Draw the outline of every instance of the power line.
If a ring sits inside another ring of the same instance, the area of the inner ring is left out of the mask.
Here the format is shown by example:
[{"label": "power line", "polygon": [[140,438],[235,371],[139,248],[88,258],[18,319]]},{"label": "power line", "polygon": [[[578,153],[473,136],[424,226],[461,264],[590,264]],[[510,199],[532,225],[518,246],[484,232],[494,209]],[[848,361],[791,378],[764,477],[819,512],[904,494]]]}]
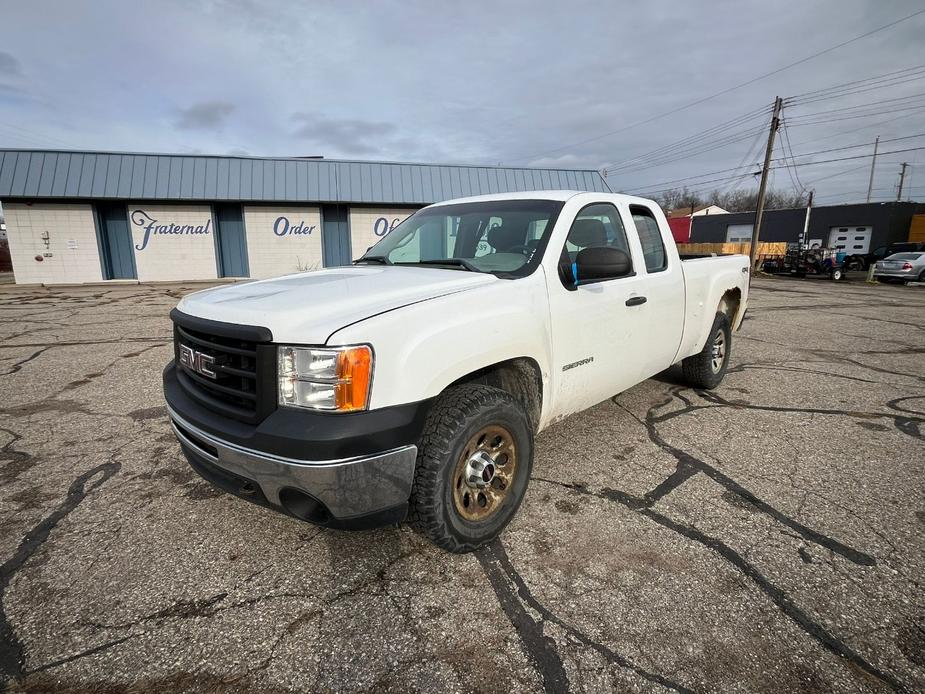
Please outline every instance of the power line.
[{"label": "power line", "polygon": [[600,140],[613,135],[654,121],[679,112],[739,89],[809,61],[913,18],[925,13],[924,9],[910,14],[874,29],[839,43],[761,75],[683,105],[594,137],[570,144],[552,149],[537,155],[513,159],[514,162],[545,156],[568,149]]},{"label": "power line", "polygon": [[[731,180],[738,179],[742,177],[739,173],[735,175],[722,177],[702,181],[698,181],[695,185],[696,189],[705,185],[713,183],[730,181]],[[664,192],[672,189],[671,187],[658,189],[652,188],[647,186],[643,192],[633,193],[641,196],[645,196],[649,194]],[[629,189],[632,191],[641,189]],[[652,184],[656,186],[661,184]]]},{"label": "power line", "polygon": [[823,137],[806,140],[799,142],[796,146],[800,146],[814,142],[819,142],[833,138],[850,134],[866,129],[883,126],[883,125],[916,115],[915,113],[907,113],[899,116],[863,125],[857,128],[845,131],[839,131]]},{"label": "power line", "polygon": [[729,128],[754,119],[770,112],[770,107],[765,106],[716,125],[694,134],[637,156],[605,167],[609,171],[627,167],[636,163],[640,163],[646,160],[695,143],[714,135],[726,134]]},{"label": "power line", "polygon": [[667,154],[642,165],[628,167],[615,171],[609,169],[605,170],[605,177],[613,175],[634,172],[651,168],[678,161],[719,149],[749,139],[757,133],[766,132],[766,126],[738,132],[716,141],[703,143],[691,149],[684,150],[671,154]]},{"label": "power line", "polygon": [[[917,72],[894,78],[872,82],[864,85],[859,85],[853,88],[833,91],[806,98],[788,97],[788,105],[804,105],[827,100],[844,98],[848,96],[865,93],[881,89],[900,85],[917,81],[925,78],[925,69]],[[868,78],[868,80],[877,80],[877,78]]]},{"label": "power line", "polygon": [[[773,168],[788,168],[809,165],[823,162],[796,162],[795,158],[846,150],[869,146],[873,142],[866,142],[853,145],[798,154],[794,154],[790,148],[790,154],[772,158],[773,162],[781,162],[782,164]],[[642,186],[634,190],[650,189],[654,186],[680,183],[694,180],[718,174],[727,173],[741,170],[746,165],[740,164],[739,166],[707,172],[703,174],[667,180]],[[925,133],[913,135],[879,140],[883,143],[899,141],[921,137],[925,137]],[[730,179],[747,177],[753,173],[747,173],[743,176],[738,174],[733,176],[724,177]],[[782,123],[782,130],[785,139],[789,141],[785,123]],[[800,182],[800,186],[805,192],[805,186]],[[859,156],[864,157],[871,156],[867,154]],[[835,159],[830,161],[840,161],[843,159]],[[787,164],[788,158],[791,163]],[[754,150],[754,145],[750,148]]]},{"label": "power line", "polygon": [[[737,169],[740,170],[751,167],[748,163],[760,154],[760,148],[763,137],[763,132],[759,132],[743,158],[741,159]],[[730,182],[724,187],[722,193],[726,194],[732,190],[737,188],[740,183],[753,173],[746,170],[738,179]]]},{"label": "power line", "polygon": [[869,112],[856,114],[851,114],[840,117],[836,117],[806,121],[797,120],[796,122],[791,122],[791,127],[801,127],[813,125],[827,124],[840,121],[871,117],[883,114],[888,112],[907,111],[919,111],[925,108],[925,103],[915,105],[896,107],[884,110],[877,110]]},{"label": "power line", "polygon": [[806,188],[801,182],[797,171],[797,167],[785,119],[781,119],[782,141],[782,151],[785,151],[784,143],[786,143],[786,150],[789,150],[789,155],[792,166],[787,169],[789,175],[793,184],[794,190],[799,196],[806,192]]},{"label": "power line", "polygon": [[[657,149],[621,164],[608,167],[602,172],[605,178],[613,175],[638,171],[671,163],[717,149],[747,139],[749,131],[742,131],[726,135],[713,141],[707,140],[700,144],[693,142],[701,135],[728,129],[729,125],[747,118],[754,118],[768,112],[766,108],[753,111],[684,139]],[[907,102],[925,97],[924,93],[852,106],[839,109],[834,109],[788,117],[784,132],[785,145],[789,150],[791,158],[795,156],[806,156],[800,154],[794,155],[793,148],[786,125],[809,125],[814,123],[803,123],[798,121],[832,113],[840,114],[837,118],[825,120],[846,120],[850,117],[854,118],[867,117],[897,110],[914,110],[925,106],[925,102],[916,103],[904,109],[893,106],[886,108],[875,108],[871,110],[872,106]],[[674,149],[686,142],[691,142],[695,147]],[[800,186],[798,173],[794,169],[793,174],[796,178],[793,185]],[[764,127],[751,131],[757,135],[764,133]],[[851,113],[860,109],[867,109],[859,113]],[[862,145],[853,145],[843,149],[848,149]],[[821,151],[837,151],[842,148]],[[868,126],[863,127],[847,132],[853,132]],[[817,118],[818,123],[825,122]]]},{"label": "power line", "polygon": [[[810,166],[835,162],[853,160],[870,157],[870,154],[865,154],[803,163],[799,166]],[[920,147],[908,148],[878,153],[878,157],[907,152],[925,150],[925,146]],[[732,180],[740,176],[727,176],[698,182],[697,187],[711,183]],[[646,187],[645,192],[636,194],[643,195],[664,192],[672,188],[657,189]],[[786,165],[770,166],[769,171],[786,168]]]},{"label": "power line", "polygon": [[[877,106],[883,106],[890,103],[911,101],[925,97],[925,93],[920,93],[887,99],[880,99],[874,102],[859,104],[809,113],[798,114],[797,118],[807,118],[834,113],[843,113],[867,109]],[[891,106],[890,108],[885,110],[892,110]]]},{"label": "power line", "polygon": [[[791,149],[791,161],[794,156],[799,157],[803,157],[826,153],[851,149],[872,145],[873,141],[851,145],[797,154],[793,155]],[[925,137],[925,133],[918,134],[886,139],[880,139],[880,143],[885,143]],[[779,157],[774,159],[775,161],[787,159],[784,157]]]},{"label": "power line", "polygon": [[906,73],[916,72],[921,70],[925,70],[925,65],[918,65],[870,77],[830,86],[817,90],[813,90],[785,97],[785,100],[799,100],[805,97],[810,97],[824,93],[851,87],[865,83],[888,79]]},{"label": "power line", "polygon": [[[870,154],[864,154],[862,155],[858,155],[811,162],[806,162],[799,165],[801,166],[809,166],[833,162],[851,160],[870,157]],[[900,153],[915,151],[925,150],[925,146],[918,147],[895,150],[887,152],[879,152],[877,156],[880,157]],[[784,168],[783,166],[776,166],[771,169]]]},{"label": "power line", "polygon": [[809,183],[810,186],[816,185],[818,182],[841,176],[845,174],[864,169],[865,170],[868,168],[866,164],[860,166],[854,167],[832,174],[821,177],[814,180]]},{"label": "power line", "polygon": [[872,105],[867,105],[856,107],[850,107],[806,114],[797,114],[790,119],[793,124],[802,124],[809,121],[820,122],[828,122],[832,120],[844,120],[850,118],[876,116],[886,113],[891,113],[904,110],[911,110],[925,106],[925,94],[910,98],[904,98],[897,103],[885,104],[881,107]]}]

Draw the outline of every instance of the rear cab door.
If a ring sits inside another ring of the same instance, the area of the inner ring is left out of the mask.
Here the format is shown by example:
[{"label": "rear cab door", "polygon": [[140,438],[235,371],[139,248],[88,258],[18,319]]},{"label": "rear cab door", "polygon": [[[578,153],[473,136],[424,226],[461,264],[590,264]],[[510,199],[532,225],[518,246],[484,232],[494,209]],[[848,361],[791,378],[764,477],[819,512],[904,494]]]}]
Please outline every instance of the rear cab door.
[{"label": "rear cab door", "polygon": [[642,368],[641,380],[661,372],[673,364],[678,353],[683,333],[685,315],[685,285],[682,264],[667,222],[660,208],[648,201],[639,200],[624,204],[625,212],[632,221],[630,228],[640,246],[642,261],[638,270],[645,278],[645,295],[648,316],[646,358]]}]

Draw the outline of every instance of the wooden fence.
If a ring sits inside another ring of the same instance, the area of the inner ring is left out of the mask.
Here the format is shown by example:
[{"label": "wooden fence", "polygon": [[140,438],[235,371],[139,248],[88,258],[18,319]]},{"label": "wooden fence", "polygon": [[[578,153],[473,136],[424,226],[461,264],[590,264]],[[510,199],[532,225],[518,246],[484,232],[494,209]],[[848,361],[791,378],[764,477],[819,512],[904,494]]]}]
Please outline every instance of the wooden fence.
[{"label": "wooden fence", "polygon": [[[750,251],[750,243],[688,243],[677,245],[680,255],[705,255],[715,253],[720,255],[739,254],[748,255]],[[786,253],[787,242],[768,243],[759,241],[757,252],[758,257],[773,255],[782,255]]]}]

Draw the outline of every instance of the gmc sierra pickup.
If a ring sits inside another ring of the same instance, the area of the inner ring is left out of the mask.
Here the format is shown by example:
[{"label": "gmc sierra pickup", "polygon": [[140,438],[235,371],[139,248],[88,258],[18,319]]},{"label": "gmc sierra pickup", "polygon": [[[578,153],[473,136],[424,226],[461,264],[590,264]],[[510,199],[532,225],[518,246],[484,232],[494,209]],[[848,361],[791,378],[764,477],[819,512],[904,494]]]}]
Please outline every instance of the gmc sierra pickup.
[{"label": "gmc sierra pickup", "polygon": [[551,424],[602,401],[680,362],[687,382],[698,388],[715,388],[726,372],[732,337],[747,307],[748,258],[734,255],[681,261],[661,209],[649,200],[624,195],[559,191],[482,196],[435,204],[416,212],[352,265],[211,289],[187,295],[172,312],[176,358],[164,369],[163,382],[172,427],[191,466],[208,481],[236,495],[317,524],[357,529],[409,520],[436,544],[453,552],[469,551],[499,535],[524,499],[533,462],[535,435]]}]

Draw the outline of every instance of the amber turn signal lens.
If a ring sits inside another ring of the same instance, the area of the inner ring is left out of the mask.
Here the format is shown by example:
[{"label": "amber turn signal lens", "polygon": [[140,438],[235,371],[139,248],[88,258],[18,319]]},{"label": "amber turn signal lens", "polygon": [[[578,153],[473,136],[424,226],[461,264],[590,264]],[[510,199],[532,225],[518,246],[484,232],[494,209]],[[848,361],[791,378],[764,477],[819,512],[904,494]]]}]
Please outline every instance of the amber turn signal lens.
[{"label": "amber turn signal lens", "polygon": [[367,346],[359,346],[343,350],[338,356],[337,373],[338,382],[335,387],[335,402],[337,411],[350,411],[367,409],[370,389],[370,382],[372,370],[372,350]]}]

